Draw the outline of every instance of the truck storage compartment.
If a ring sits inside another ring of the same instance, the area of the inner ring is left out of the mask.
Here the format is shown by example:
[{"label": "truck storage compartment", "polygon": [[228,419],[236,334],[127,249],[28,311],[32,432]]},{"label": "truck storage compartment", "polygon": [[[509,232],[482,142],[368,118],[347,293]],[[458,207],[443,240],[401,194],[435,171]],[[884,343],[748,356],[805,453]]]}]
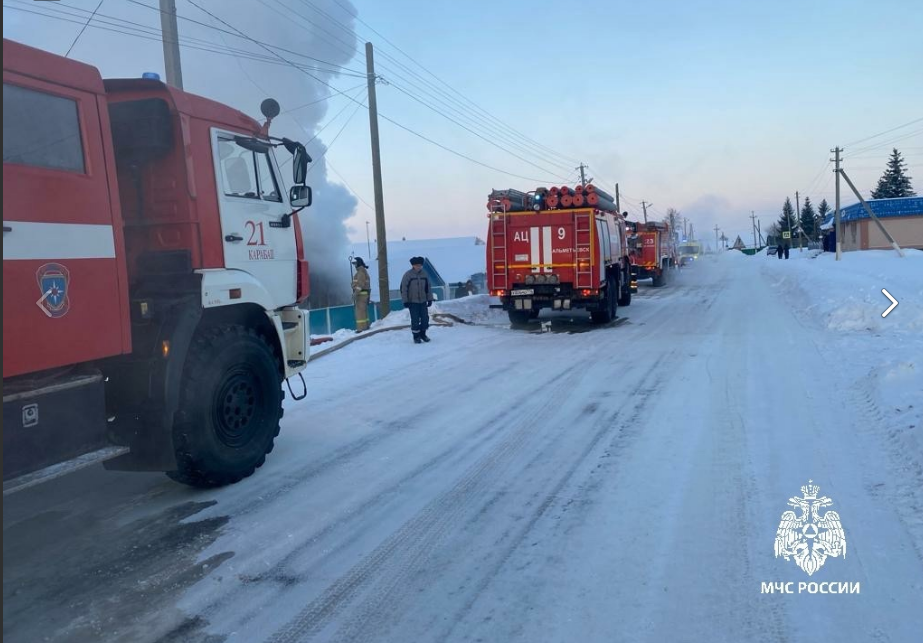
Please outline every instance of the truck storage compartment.
[{"label": "truck storage compartment", "polygon": [[103,375],[98,372],[84,370],[79,372],[69,372],[43,378],[36,376],[4,382],[3,413],[3,477],[5,481],[107,446]]}]

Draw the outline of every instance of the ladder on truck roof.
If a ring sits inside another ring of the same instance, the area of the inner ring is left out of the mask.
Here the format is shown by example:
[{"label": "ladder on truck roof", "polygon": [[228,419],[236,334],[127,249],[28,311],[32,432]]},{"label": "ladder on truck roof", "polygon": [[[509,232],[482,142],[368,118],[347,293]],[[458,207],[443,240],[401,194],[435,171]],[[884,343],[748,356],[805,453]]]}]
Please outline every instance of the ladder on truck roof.
[{"label": "ladder on truck roof", "polygon": [[[579,289],[593,288],[593,224],[594,218],[592,210],[588,211],[574,211],[575,253],[575,279],[574,288]],[[581,259],[580,248],[586,248],[589,256],[585,259]]]},{"label": "ladder on truck roof", "polygon": [[[506,254],[507,248],[507,216],[505,210],[503,213],[491,212],[490,217],[490,229],[491,267],[493,284],[496,289],[509,289],[509,271]],[[498,222],[502,220],[502,226]],[[499,265],[502,269],[498,270]]]}]

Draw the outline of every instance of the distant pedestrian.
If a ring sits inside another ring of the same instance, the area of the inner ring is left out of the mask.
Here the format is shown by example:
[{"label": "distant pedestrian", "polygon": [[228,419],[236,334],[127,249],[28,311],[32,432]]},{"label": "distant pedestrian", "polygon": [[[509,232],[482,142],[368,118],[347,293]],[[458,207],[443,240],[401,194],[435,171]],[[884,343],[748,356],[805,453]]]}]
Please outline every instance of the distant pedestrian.
[{"label": "distant pedestrian", "polygon": [[412,268],[405,273],[401,282],[401,296],[404,306],[410,310],[412,335],[415,343],[427,342],[431,341],[426,334],[429,324],[428,307],[432,305],[433,298],[428,277],[423,270],[424,258],[418,256],[410,259]]},{"label": "distant pedestrian", "polygon": [[784,253],[785,258],[786,260],[789,259],[789,254],[790,248],[789,244],[785,244]]},{"label": "distant pedestrian", "polygon": [[784,252],[784,248],[782,244],[778,245],[776,250],[777,252],[777,256],[780,260],[783,258]]},{"label": "distant pedestrian", "polygon": [[354,296],[355,308],[356,332],[363,332],[369,328],[368,307],[370,292],[370,277],[366,265],[361,257],[356,257],[354,261],[356,271],[352,281],[352,287]]},{"label": "distant pedestrian", "polygon": [[477,294],[477,288],[469,278],[465,285],[465,289],[468,296]]}]

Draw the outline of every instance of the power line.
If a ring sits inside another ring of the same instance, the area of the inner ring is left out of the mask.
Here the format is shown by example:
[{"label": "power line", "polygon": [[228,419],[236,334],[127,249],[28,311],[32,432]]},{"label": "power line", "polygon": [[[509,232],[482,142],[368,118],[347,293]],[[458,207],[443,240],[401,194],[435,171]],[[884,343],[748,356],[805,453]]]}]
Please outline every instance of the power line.
[{"label": "power line", "polygon": [[462,128],[480,139],[497,148],[534,167],[538,169],[567,182],[567,177],[562,176],[544,167],[540,166],[517,154],[503,147],[490,139],[485,137],[451,117],[441,112],[436,108],[408,92],[396,85],[391,84],[393,87],[446,119]]},{"label": "power line", "polygon": [[[379,112],[379,117],[410,133],[419,138],[455,155],[494,171],[526,180],[550,183],[551,182],[524,176],[503,170],[479,161],[445,146],[421,134],[383,114]],[[279,58],[320,83],[332,89],[338,94],[343,95],[360,105],[362,104],[318,77],[292,63],[282,56],[268,47],[254,40],[248,35],[202,7],[193,0],[188,0],[192,5],[209,15],[231,29],[235,30],[242,36],[260,45]]]},{"label": "power line", "polygon": [[[310,167],[305,174],[309,173],[318,166],[317,160],[318,161],[326,156],[350,122],[358,112],[360,107],[364,107],[360,101],[354,109],[343,125],[334,137],[326,146],[324,150],[317,159],[316,158]],[[316,136],[311,140],[313,141]]]},{"label": "power line", "polygon": [[[393,81],[388,81],[389,85],[472,134],[534,167],[562,179],[559,174],[520,156],[500,145],[493,139],[500,139],[507,144],[517,148],[528,154],[535,152],[535,146],[521,143],[495,126],[485,121],[468,107],[392,57],[385,52],[380,54],[422,81],[425,85],[421,86],[409,78],[385,65],[378,64],[380,69],[399,78],[404,82],[427,95],[447,109],[455,113],[459,119],[465,119],[471,127],[462,124],[409,90],[396,85]],[[353,38],[357,37],[356,32],[308,0],[301,0],[301,4],[306,5]],[[281,0],[272,0],[310,25],[319,28],[324,28],[312,19],[282,3]],[[571,166],[550,159],[551,164],[567,170]],[[341,38],[331,34],[338,42],[348,47],[353,46]],[[428,89],[429,87],[455,105],[451,105]],[[487,138],[471,128],[487,133]],[[325,39],[329,43],[342,50],[337,44]],[[265,0],[259,1],[266,6]]]},{"label": "power line", "polygon": [[74,39],[64,56],[66,59],[70,54],[76,44],[85,31],[87,27],[92,21],[97,12],[101,6],[104,0],[99,0],[98,4],[89,17],[86,22],[81,29]]},{"label": "power line", "polygon": [[[330,99],[332,97],[323,97],[309,102],[281,112],[281,115],[289,114],[289,113],[303,109],[321,102],[324,102]],[[357,89],[365,88],[366,83],[361,84],[345,90],[344,89],[344,93],[351,92]]]},{"label": "power line", "polygon": [[[98,13],[92,24],[87,25],[91,28],[159,43],[163,42],[160,29],[116,17]],[[276,65],[283,64],[267,56],[232,47],[221,47],[212,42],[192,37],[184,37],[175,41],[167,40],[168,43],[176,42],[184,48],[221,55],[226,55]],[[81,15],[77,21],[78,14],[68,13],[66,8],[90,14],[90,11],[75,7],[61,6],[44,6],[39,10],[3,4],[4,8],[64,22],[83,25],[85,21]],[[303,67],[324,73],[336,73],[347,76],[365,77],[365,74],[355,74],[299,64],[295,67]],[[217,30],[223,33],[230,33],[223,30]],[[22,3],[30,6],[34,3]],[[53,13],[46,13],[42,11],[49,11]]]},{"label": "power line", "polygon": [[343,185],[361,202],[373,212],[375,212],[374,207],[367,202],[360,194],[353,189],[340,172],[338,172],[328,158],[326,164],[327,168],[334,172],[338,178],[342,181]]},{"label": "power line", "polygon": [[923,121],[923,118],[918,118],[893,128],[868,137],[847,143],[842,147],[849,147],[868,140],[878,137],[919,122]]},{"label": "power line", "polygon": [[[338,73],[349,72],[353,75],[364,78],[366,75],[364,71],[351,68],[310,56],[294,50],[289,49],[273,44],[273,49],[293,55],[335,68],[336,71],[330,71],[326,73]],[[177,14],[177,18],[209,29],[219,31],[239,38],[243,38],[255,44],[265,47],[271,46],[270,44],[234,31],[228,31],[207,23]],[[138,0],[126,0],[129,2],[156,12],[163,13],[158,7],[152,6]],[[234,28],[190,0],[190,4],[210,15],[230,29]],[[289,64],[295,66],[289,61],[285,61]]]},{"label": "power line", "polygon": [[566,160],[576,165],[580,161],[566,156],[525,135],[502,121],[461,93],[450,84],[440,78],[367,23],[356,14],[354,14],[338,0],[333,0],[343,11],[375,34],[433,78],[485,115],[534,145]]},{"label": "power line", "polygon": [[872,145],[861,148],[846,156],[848,158],[876,149],[891,146],[898,142],[912,138],[923,133],[923,128],[912,132],[905,133],[883,142],[876,143]]}]

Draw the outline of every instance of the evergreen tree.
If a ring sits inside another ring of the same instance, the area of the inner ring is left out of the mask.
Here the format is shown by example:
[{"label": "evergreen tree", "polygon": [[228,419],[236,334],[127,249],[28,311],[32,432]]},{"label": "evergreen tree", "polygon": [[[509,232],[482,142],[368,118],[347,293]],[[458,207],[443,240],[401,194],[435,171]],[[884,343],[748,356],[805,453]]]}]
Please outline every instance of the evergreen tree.
[{"label": "evergreen tree", "polygon": [[[792,231],[792,237],[794,237],[797,226],[797,222],[795,216],[794,208],[789,197],[787,196],[782,210],[782,214],[778,223],[778,224],[782,233]],[[790,239],[786,240],[786,242],[791,243]]]},{"label": "evergreen tree", "polygon": [[800,220],[802,229],[805,236],[810,240],[816,240],[816,214],[813,205],[807,195],[806,197],[801,212]]},{"label": "evergreen tree", "polygon": [[873,199],[916,196],[911,184],[911,177],[906,174],[906,164],[898,150],[894,148],[888,162],[886,170],[880,179],[876,188],[872,193]]},{"label": "evergreen tree", "polygon": [[818,240],[822,234],[820,227],[826,219],[828,214],[832,210],[824,198],[818,206],[816,222],[815,228]]}]

